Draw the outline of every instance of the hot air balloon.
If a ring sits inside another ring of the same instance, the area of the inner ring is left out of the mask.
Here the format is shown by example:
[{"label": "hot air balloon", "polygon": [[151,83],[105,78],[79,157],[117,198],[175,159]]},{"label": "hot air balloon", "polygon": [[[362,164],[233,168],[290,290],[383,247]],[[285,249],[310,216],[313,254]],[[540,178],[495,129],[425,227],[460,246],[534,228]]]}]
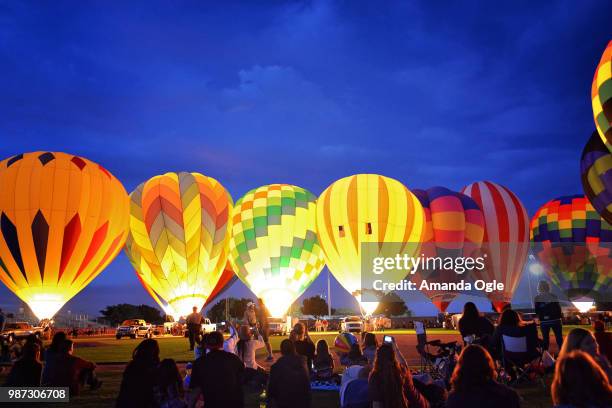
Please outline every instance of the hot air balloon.
[{"label": "hot air balloon", "polygon": [[602,141],[597,132],[594,132],[582,152],[580,167],[581,167],[581,178],[584,191],[587,197],[600,216],[604,218],[608,223],[612,222],[612,155]]},{"label": "hot air balloon", "polygon": [[610,41],[607,46],[597,67],[593,79],[591,92],[593,113],[596,127],[600,137],[608,149],[612,152],[612,41]]},{"label": "hot air balloon", "polygon": [[245,194],[237,203],[232,214],[233,223],[230,244],[230,262],[235,273],[248,288],[259,298],[263,299],[268,310],[273,317],[281,317],[298,297],[306,290],[319,274],[324,265],[324,258],[316,236],[316,196],[301,187],[285,184],[271,184],[254,189]]},{"label": "hot air balloon", "polygon": [[[419,200],[425,211],[425,231],[421,253],[427,257],[452,258],[473,256],[476,250],[480,248],[484,234],[484,217],[481,209],[471,198],[461,193],[455,192],[443,187],[435,187],[427,190],[412,190],[414,194]],[[424,279],[430,282],[457,282],[464,278],[464,275],[453,270],[440,270],[430,271],[421,269],[414,274],[411,279],[419,286]],[[441,312],[445,312],[449,304],[459,293],[455,291],[424,290],[423,292]]]},{"label": "hot air balloon", "polygon": [[30,307],[33,313],[40,319],[51,319],[63,305],[85,287],[112,261],[122,248],[127,235],[129,208],[128,196],[122,185],[110,172],[99,165],[82,157],[58,152],[32,152],[18,155],[0,162],[0,265],[0,280]]},{"label": "hot air balloon", "polygon": [[[419,200],[399,181],[384,176],[373,174],[360,174],[343,178],[333,183],[320,195],[317,206],[317,228],[319,240],[324,251],[327,266],[341,285],[358,300],[365,315],[374,312],[378,305],[377,301],[361,299],[362,282],[361,277],[362,243],[402,243],[400,252],[411,257],[418,253],[425,226],[425,214]],[[387,255],[384,246],[374,245],[367,248],[380,251],[381,256]]]},{"label": "hot air balloon", "polygon": [[229,289],[238,278],[237,277],[231,268],[229,261],[225,268],[220,277],[216,285],[211,292],[204,305],[204,307],[212,304],[215,300]]},{"label": "hot air balloon", "polygon": [[505,187],[489,181],[471,183],[461,191],[474,200],[483,211],[485,229],[483,241],[483,250],[485,257],[485,269],[481,271],[473,270],[474,277],[488,282],[495,280],[504,284],[504,292],[494,291],[487,294],[495,309],[499,312],[511,302],[514,292],[519,283],[529,250],[529,221],[526,209],[514,193]]},{"label": "hot air balloon", "polygon": [[543,205],[537,212],[531,221],[530,235],[534,252],[552,280],[577,307],[587,310],[593,305],[593,300],[610,301],[612,256],[610,251],[612,243],[612,226],[600,217],[585,196],[575,195],[554,199]]},{"label": "hot air balloon", "polygon": [[228,192],[217,180],[198,173],[170,172],[150,179],[138,186],[130,195],[130,232],[126,245],[126,252],[143,286],[167,314],[177,317],[189,314],[193,307],[202,307],[221,276],[227,261],[232,200]]}]

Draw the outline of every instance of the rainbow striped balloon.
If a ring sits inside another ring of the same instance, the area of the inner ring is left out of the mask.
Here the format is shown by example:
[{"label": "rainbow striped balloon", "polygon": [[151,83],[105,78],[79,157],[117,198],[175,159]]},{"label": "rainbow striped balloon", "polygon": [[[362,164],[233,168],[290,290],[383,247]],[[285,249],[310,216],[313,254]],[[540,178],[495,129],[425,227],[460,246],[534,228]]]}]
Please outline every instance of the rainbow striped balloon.
[{"label": "rainbow striped balloon", "polygon": [[319,245],[316,234],[316,196],[301,187],[285,184],[272,184],[253,189],[247,193],[237,202],[232,215],[233,224],[230,245],[230,262],[235,273],[256,296],[263,299],[272,316],[281,317],[291,305],[310,285],[319,274],[324,265],[323,253]]},{"label": "rainbow striped balloon", "polygon": [[612,155],[602,141],[597,132],[594,132],[583,150],[580,163],[582,184],[585,194],[598,213],[608,222],[612,222]]},{"label": "rainbow striped balloon", "polygon": [[488,181],[473,183],[463,188],[462,192],[474,200],[483,211],[485,228],[483,242],[486,246],[485,268],[482,272],[474,271],[475,278],[490,282],[494,280],[503,283],[505,288],[503,292],[495,291],[487,295],[498,312],[511,302],[513,295],[520,280],[529,250],[529,221],[526,209],[514,193],[504,186]]},{"label": "rainbow striped balloon", "polygon": [[139,279],[148,292],[167,313],[176,317],[185,316],[191,312],[192,307],[202,307],[216,284],[226,264],[230,230],[231,196],[217,180],[198,173],[172,172],[152,178],[138,186],[130,195],[130,232],[126,245],[126,251]]},{"label": "rainbow striped balloon", "polygon": [[[612,260],[611,256],[612,240],[612,226],[602,219],[584,195],[575,195],[557,198],[546,203],[537,211],[531,221],[530,235],[534,250],[553,282],[560,287],[571,300],[585,296],[595,298],[606,293],[609,298],[612,280]],[[601,299],[607,301],[611,299]]]},{"label": "rainbow striped balloon", "polygon": [[608,149],[612,152],[612,41],[610,41],[607,46],[596,69],[593,80],[591,93],[593,113],[596,127],[599,134],[602,140]]},{"label": "rainbow striped balloon", "polygon": [[[484,234],[484,216],[479,206],[469,197],[461,193],[455,192],[443,187],[434,187],[427,190],[412,190],[425,210],[425,230],[421,252],[427,257],[454,258],[464,256],[472,256],[482,243]],[[464,276],[452,270],[431,271],[421,270],[412,275],[412,279],[419,287],[424,278],[429,282],[447,283],[460,281]],[[428,290],[423,292],[441,312],[445,312],[449,304],[460,293],[456,291],[446,291]]]}]

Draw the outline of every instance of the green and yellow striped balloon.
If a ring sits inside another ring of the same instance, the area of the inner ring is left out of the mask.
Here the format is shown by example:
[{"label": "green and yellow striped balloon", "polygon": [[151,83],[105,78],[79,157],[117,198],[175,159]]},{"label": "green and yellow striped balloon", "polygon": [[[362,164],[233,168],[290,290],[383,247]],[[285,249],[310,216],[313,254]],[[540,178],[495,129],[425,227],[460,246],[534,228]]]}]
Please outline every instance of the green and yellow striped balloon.
[{"label": "green and yellow striped balloon", "polygon": [[319,274],[324,265],[324,256],[317,240],[316,227],[316,196],[303,188],[286,184],[271,184],[250,191],[237,202],[233,210],[229,260],[236,274],[256,296],[263,299],[272,316],[282,316],[293,302],[306,290]]}]

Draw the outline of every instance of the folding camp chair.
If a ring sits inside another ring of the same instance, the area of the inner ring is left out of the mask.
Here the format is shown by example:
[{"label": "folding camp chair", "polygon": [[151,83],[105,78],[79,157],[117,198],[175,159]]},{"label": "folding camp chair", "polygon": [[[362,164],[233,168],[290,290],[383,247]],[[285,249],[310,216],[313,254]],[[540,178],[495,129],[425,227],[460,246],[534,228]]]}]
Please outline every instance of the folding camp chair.
[{"label": "folding camp chair", "polygon": [[501,337],[501,368],[500,379],[508,385],[514,385],[524,382],[530,382],[534,381],[533,376],[545,386],[542,367],[542,351],[538,342],[537,333],[537,329],[535,325],[527,325],[532,327],[527,327],[516,335],[504,334]]}]

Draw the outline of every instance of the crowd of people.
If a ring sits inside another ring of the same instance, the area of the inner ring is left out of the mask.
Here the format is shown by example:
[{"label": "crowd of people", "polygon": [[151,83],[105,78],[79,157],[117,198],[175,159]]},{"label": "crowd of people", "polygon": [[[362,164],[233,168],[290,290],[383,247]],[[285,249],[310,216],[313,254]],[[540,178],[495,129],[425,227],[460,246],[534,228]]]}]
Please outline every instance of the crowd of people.
[{"label": "crowd of people", "polygon": [[[280,355],[268,369],[261,366],[256,357],[258,349],[266,349],[267,359],[274,359],[266,331],[266,313],[253,305],[248,305],[243,324],[238,327],[230,326],[229,338],[218,331],[193,335],[194,361],[186,366],[184,376],[173,359],[160,359],[160,348],[156,339],[145,339],[133,351],[132,358],[125,368],[116,402],[117,407],[156,407],[181,408],[198,406],[231,408],[245,406],[245,395],[255,395],[269,407],[310,407],[313,403],[313,389],[338,389],[340,405],[349,408],[478,407],[513,408],[522,406],[521,398],[509,384],[513,379],[502,376],[499,362],[506,352],[508,337],[522,338],[541,353],[529,357],[540,362],[542,353],[548,353],[551,331],[559,347],[548,368],[552,374],[551,399],[555,406],[561,408],[612,407],[612,367],[609,361],[612,339],[601,322],[594,322],[593,331],[577,327],[563,337],[554,298],[542,284],[537,298],[540,332],[534,323],[523,321],[519,313],[509,308],[503,311],[495,325],[485,318],[471,301],[465,304],[463,314],[458,324],[464,344],[448,379],[434,379],[431,375],[413,372],[392,336],[385,336],[381,343],[374,333],[366,332],[335,358],[326,339],[313,341],[306,326],[299,322],[294,325],[288,338],[280,342]],[[36,336],[29,337],[22,345],[5,382],[5,386],[69,386],[71,395],[76,395],[86,386],[94,390],[103,384],[96,376],[96,365],[73,355],[74,342],[63,332],[57,332],[46,349]]]}]

